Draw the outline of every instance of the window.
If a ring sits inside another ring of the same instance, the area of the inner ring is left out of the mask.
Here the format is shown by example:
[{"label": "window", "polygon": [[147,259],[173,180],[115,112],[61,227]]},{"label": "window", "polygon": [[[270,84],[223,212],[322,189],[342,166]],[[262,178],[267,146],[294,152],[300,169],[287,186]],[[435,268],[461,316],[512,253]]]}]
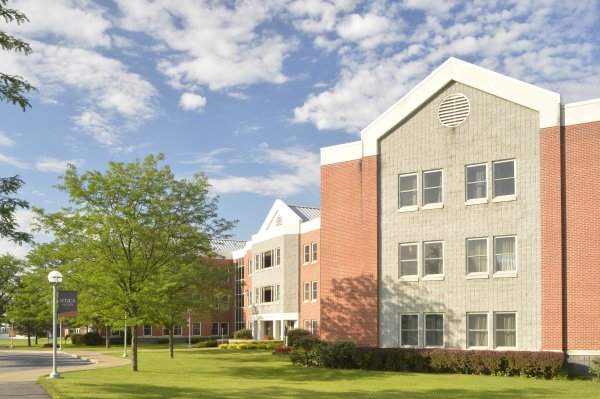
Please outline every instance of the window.
[{"label": "window", "polygon": [[263,269],[270,268],[273,266],[273,251],[267,251],[262,254],[263,260]]},{"label": "window", "polygon": [[312,284],[312,301],[316,301],[317,299],[318,284],[317,281],[313,281]]},{"label": "window", "polygon": [[317,249],[317,244],[318,243],[314,242],[311,244],[312,254],[312,262],[316,262],[318,260]]},{"label": "window", "polygon": [[317,335],[318,331],[318,325],[317,320],[312,320],[311,323],[311,332],[313,335]]},{"label": "window", "polygon": [[255,263],[254,261],[255,267],[255,271],[258,271],[262,269],[261,254],[255,254]]},{"label": "window", "polygon": [[488,253],[487,246],[488,241],[487,238],[477,238],[473,239],[467,239],[467,274],[476,273],[488,273],[487,251]]},{"label": "window", "polygon": [[152,334],[152,325],[150,324],[145,324],[143,327],[143,335],[146,336],[151,336]]},{"label": "window", "polygon": [[276,248],[275,251],[275,266],[280,266],[281,264],[281,252],[280,248]]},{"label": "window", "polygon": [[222,336],[229,336],[229,323],[227,322],[221,322],[220,325],[220,331]]},{"label": "window", "polygon": [[180,325],[178,326],[174,326],[174,335],[177,336],[181,336],[182,334],[182,326]]},{"label": "window", "polygon": [[192,325],[192,335],[198,336],[201,335],[201,323],[199,322],[193,322]]},{"label": "window", "polygon": [[442,170],[436,170],[434,171],[423,172],[423,205],[432,204],[440,204],[443,202],[442,195],[442,191],[443,186],[442,179]]},{"label": "window", "polygon": [[506,237],[494,237],[494,272],[516,272],[517,268],[516,249],[516,236],[508,236]]},{"label": "window", "polygon": [[399,273],[400,277],[413,276],[418,276],[418,246],[415,242],[410,244],[400,244],[399,253],[400,264],[399,267]]},{"label": "window", "polygon": [[260,304],[260,290],[259,288],[255,288],[254,298],[255,304]]},{"label": "window", "polygon": [[488,347],[488,329],[487,314],[467,314],[468,333],[467,342],[468,347]]},{"label": "window", "polygon": [[266,287],[261,287],[262,293],[262,298],[261,302],[264,303],[269,303],[273,302],[273,287],[271,286],[264,286]]},{"label": "window", "polygon": [[305,244],[304,247],[304,264],[306,264],[310,262],[310,248],[309,244]]},{"label": "window", "polygon": [[168,336],[169,334],[169,329],[167,327],[163,327],[162,335],[164,336]]},{"label": "window", "polygon": [[424,262],[424,276],[431,275],[443,275],[443,242],[423,242]]},{"label": "window", "polygon": [[516,313],[495,313],[495,347],[516,347]]},{"label": "window", "polygon": [[493,177],[494,181],[493,186],[493,193],[494,197],[513,195],[516,193],[515,186],[515,160],[508,160],[510,161],[493,162]]},{"label": "window", "polygon": [[249,305],[252,305],[253,304],[252,299],[252,292],[250,289],[248,292]]},{"label": "window", "polygon": [[487,164],[481,164],[479,165],[472,165],[466,167],[466,200],[485,199],[487,198]]},{"label": "window", "polygon": [[211,335],[215,336],[218,335],[219,335],[219,323],[217,322],[212,322],[211,331]]},{"label": "window", "polygon": [[308,302],[310,298],[310,282],[305,282],[304,285],[304,302]]},{"label": "window", "polygon": [[408,315],[401,315],[400,330],[400,336],[401,346],[418,346],[418,315],[414,314]]},{"label": "window", "polygon": [[414,207],[418,206],[417,199],[417,175],[415,172],[414,174],[400,175],[399,178],[399,208]]},{"label": "window", "polygon": [[425,346],[432,347],[442,347],[444,342],[443,318],[443,314],[425,314]]},{"label": "window", "polygon": [[280,286],[279,284],[275,286],[276,290],[275,299],[276,302],[279,302],[280,300]]},{"label": "window", "polygon": [[252,275],[253,269],[253,262],[251,258],[248,263],[248,274],[251,275]]},{"label": "window", "polygon": [[310,331],[310,320],[304,320],[303,322],[303,326],[305,330]]}]

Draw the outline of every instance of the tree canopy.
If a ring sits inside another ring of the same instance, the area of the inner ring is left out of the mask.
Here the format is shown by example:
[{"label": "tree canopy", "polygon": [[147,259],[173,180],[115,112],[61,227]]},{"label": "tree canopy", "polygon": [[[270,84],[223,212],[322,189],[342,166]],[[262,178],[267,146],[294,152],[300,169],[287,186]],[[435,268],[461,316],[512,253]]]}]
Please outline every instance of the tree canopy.
[{"label": "tree canopy", "polygon": [[0,237],[6,237],[19,244],[26,242],[30,242],[32,238],[30,234],[23,232],[16,231],[18,226],[15,215],[15,211],[20,208],[29,208],[29,202],[10,196],[19,190],[24,183],[18,175],[13,177],[0,178]]},{"label": "tree canopy", "polygon": [[[36,209],[41,228],[49,231],[56,239],[55,244],[60,246],[63,258],[73,259],[66,265],[65,279],[71,279],[77,288],[94,298],[95,306],[112,315],[117,314],[119,318],[126,316],[130,325],[137,326],[153,319],[158,307],[171,297],[163,293],[182,289],[181,282],[187,280],[188,285],[195,280],[188,272],[202,266],[204,259],[212,257],[211,238],[225,238],[235,223],[218,217],[218,197],[209,196],[209,182],[203,174],[197,174],[189,179],[176,179],[168,166],[158,167],[164,156],[160,154],[147,156],[144,160],[130,163],[111,162],[107,171],[87,171],[80,174],[72,164],[66,171],[58,188],[69,195],[71,205],[51,214]],[[137,371],[137,341],[135,333],[132,342],[132,370]]]}]

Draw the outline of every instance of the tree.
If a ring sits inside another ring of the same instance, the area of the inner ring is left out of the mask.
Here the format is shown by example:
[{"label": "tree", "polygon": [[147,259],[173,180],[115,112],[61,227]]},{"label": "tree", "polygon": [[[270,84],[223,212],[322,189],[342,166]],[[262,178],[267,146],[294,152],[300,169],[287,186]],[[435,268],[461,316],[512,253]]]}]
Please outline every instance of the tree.
[{"label": "tree", "polygon": [[[157,293],[163,292],[175,282],[181,281],[180,271],[194,259],[212,256],[210,241],[212,237],[224,238],[235,222],[227,221],[217,216],[218,197],[210,197],[208,179],[201,173],[190,179],[177,180],[168,166],[158,168],[158,163],[165,158],[160,154],[127,164],[111,162],[106,172],[90,171],[79,174],[73,164],[68,168],[58,188],[68,194],[72,205],[49,215],[36,208],[41,227],[52,233],[63,250],[71,253],[72,260],[67,266],[67,273],[79,290],[95,293],[94,300],[103,309],[125,315],[135,330],[158,311]],[[132,371],[138,371],[137,346],[137,333],[132,338]]]},{"label": "tree", "polygon": [[9,195],[16,193],[20,187],[25,183],[17,176],[14,177],[0,178],[0,237],[7,237],[11,240],[19,244],[26,242],[30,242],[32,238],[31,234],[16,231],[17,227],[17,222],[15,216],[15,211],[19,208],[29,208],[29,202],[12,197]]},{"label": "tree", "polygon": [[[10,75],[0,72],[0,100],[14,104],[18,104],[24,112],[27,107],[31,107],[29,100],[25,97],[25,93],[32,91],[38,91],[30,83],[21,77],[16,75]],[[0,30],[0,46],[2,50],[9,51],[14,51],[28,56],[32,51],[30,45],[26,42],[9,35]],[[16,22],[18,25],[29,21],[26,15],[17,10],[6,7],[7,0],[0,0],[0,16],[3,17],[6,23]]]},{"label": "tree", "polygon": [[24,262],[21,260],[10,255],[0,256],[0,321],[3,321],[5,315],[9,304],[20,284],[21,276],[24,269]]}]

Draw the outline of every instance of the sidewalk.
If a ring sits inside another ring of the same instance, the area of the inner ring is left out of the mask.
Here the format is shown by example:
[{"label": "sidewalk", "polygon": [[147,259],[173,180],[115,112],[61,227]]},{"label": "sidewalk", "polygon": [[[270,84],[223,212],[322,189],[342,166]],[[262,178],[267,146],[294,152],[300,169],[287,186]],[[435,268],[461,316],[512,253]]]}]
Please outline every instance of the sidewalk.
[{"label": "sidewalk", "polygon": [[[39,377],[49,375],[51,368],[42,368],[37,369],[0,374],[0,399],[25,398],[38,398],[49,399],[51,398],[45,390],[36,382]],[[58,369],[59,373],[92,369],[112,367],[130,364],[129,358],[114,357],[100,352],[69,350],[62,353],[73,357],[91,361],[91,364],[72,366],[60,367],[60,362]],[[17,352],[24,352],[31,353],[31,351],[14,351]]]}]

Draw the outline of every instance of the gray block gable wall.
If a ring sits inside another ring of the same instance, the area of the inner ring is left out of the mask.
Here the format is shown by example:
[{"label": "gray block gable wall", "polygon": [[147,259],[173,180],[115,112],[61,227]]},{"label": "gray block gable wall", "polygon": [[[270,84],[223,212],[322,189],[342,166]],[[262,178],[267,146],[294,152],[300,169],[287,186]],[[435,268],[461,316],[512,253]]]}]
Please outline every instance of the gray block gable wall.
[{"label": "gray block gable wall", "polygon": [[[459,83],[450,83],[404,122],[380,140],[379,179],[379,227],[380,231],[379,274],[380,315],[379,320],[380,347],[399,347],[399,314],[404,313],[419,313],[419,343],[423,344],[423,313],[444,313],[444,346],[450,348],[466,348],[466,316],[468,312],[487,312],[489,347],[494,348],[494,312],[516,312],[517,336],[517,350],[541,350],[540,184],[539,117],[537,112]],[[418,172],[418,204],[422,205],[422,171],[443,169],[443,208],[398,213],[398,174]],[[491,197],[492,161],[516,159],[516,201],[494,202]],[[493,236],[517,235],[517,276],[497,278],[493,276]],[[465,206],[465,165],[488,163],[488,203]],[[454,128],[446,128],[438,121],[437,110],[440,103],[448,94],[464,93],[470,101],[470,115],[462,125]],[[488,278],[466,279],[466,238],[488,237]],[[444,272],[442,281],[423,281],[422,241],[444,241]],[[400,281],[398,269],[398,244],[419,242],[419,281]]]}]

